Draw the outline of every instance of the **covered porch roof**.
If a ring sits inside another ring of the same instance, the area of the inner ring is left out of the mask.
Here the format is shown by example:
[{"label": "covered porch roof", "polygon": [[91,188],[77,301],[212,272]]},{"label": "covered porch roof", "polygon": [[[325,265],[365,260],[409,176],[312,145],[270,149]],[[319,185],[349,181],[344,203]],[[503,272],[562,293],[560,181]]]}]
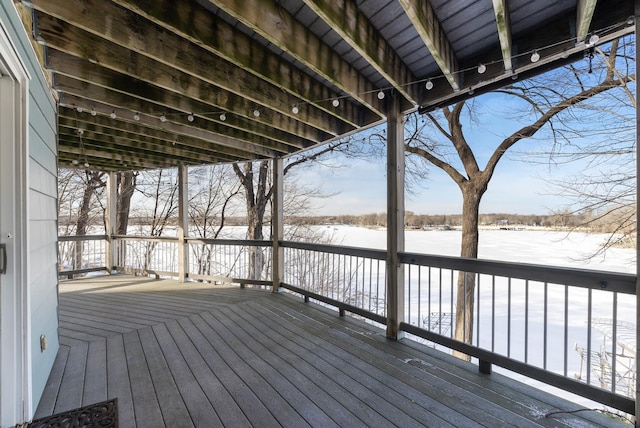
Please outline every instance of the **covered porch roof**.
[{"label": "covered porch roof", "polygon": [[634,0],[457,0],[361,0],[357,1],[287,0],[113,0],[22,0],[22,14],[59,101],[59,165],[112,171],[240,161],[285,157],[384,122],[392,105],[401,112],[433,109],[581,58],[587,49],[635,30]]}]

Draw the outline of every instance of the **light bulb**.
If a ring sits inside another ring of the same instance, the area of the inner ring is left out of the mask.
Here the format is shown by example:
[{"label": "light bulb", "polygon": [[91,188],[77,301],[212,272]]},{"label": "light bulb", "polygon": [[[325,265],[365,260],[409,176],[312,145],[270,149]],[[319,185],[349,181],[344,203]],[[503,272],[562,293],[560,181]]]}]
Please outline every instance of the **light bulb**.
[{"label": "light bulb", "polygon": [[433,89],[434,85],[432,81],[431,80],[430,78],[426,83],[425,86],[426,89],[429,90]]},{"label": "light bulb", "polygon": [[260,115],[260,111],[257,109],[256,108],[253,112],[253,114],[255,117],[259,117]]},{"label": "light bulb", "polygon": [[385,94],[384,91],[380,90],[377,95],[378,99],[382,100],[383,99],[385,98]]},{"label": "light bulb", "polygon": [[112,113],[110,115],[111,118],[114,119],[117,117],[115,111],[112,111]]},{"label": "light bulb", "polygon": [[194,116],[193,114],[189,114],[187,117],[187,118],[189,122],[193,122],[194,120]]},{"label": "light bulb", "polygon": [[140,120],[140,116],[139,113],[135,112],[137,113],[134,113],[134,117],[133,115],[134,120],[138,121]]},{"label": "light bulb", "polygon": [[478,67],[477,70],[479,74],[482,74],[486,72],[486,67],[485,65],[481,63]]},{"label": "light bulb", "polygon": [[83,112],[83,108],[79,106],[76,108],[76,109],[78,113],[82,113]]},{"label": "light bulb", "polygon": [[91,165],[87,162],[85,162],[84,165],[85,168],[87,168]]},{"label": "light bulb", "polygon": [[297,114],[299,113],[299,109],[297,105],[294,105],[292,108],[292,112],[293,114]]},{"label": "light bulb", "polygon": [[593,34],[589,39],[589,43],[590,45],[594,45],[598,43],[599,39],[599,36],[595,34]]},{"label": "light bulb", "polygon": [[221,113],[220,115],[220,119],[221,121],[225,121],[226,119],[226,115],[225,113]]},{"label": "light bulb", "polygon": [[332,105],[335,107],[337,107],[341,104],[340,103],[339,99],[335,99],[332,101]]},{"label": "light bulb", "polygon": [[96,116],[97,113],[95,109],[93,108],[92,107],[91,114],[92,116]]},{"label": "light bulb", "polygon": [[534,51],[531,56],[530,59],[532,63],[539,61],[540,57],[538,51]]},{"label": "light bulb", "polygon": [[80,136],[84,134],[84,130],[80,128],[80,129],[77,130],[77,132]]},{"label": "light bulb", "polygon": [[472,95],[474,94],[474,90],[475,89],[471,88],[468,93],[470,94],[468,95]]},{"label": "light bulb", "polygon": [[79,161],[75,159],[73,161],[72,159],[72,164],[74,165],[78,165],[79,163]]},{"label": "light bulb", "polygon": [[163,113],[160,118],[160,121],[164,123],[165,122],[167,121],[166,115]]}]

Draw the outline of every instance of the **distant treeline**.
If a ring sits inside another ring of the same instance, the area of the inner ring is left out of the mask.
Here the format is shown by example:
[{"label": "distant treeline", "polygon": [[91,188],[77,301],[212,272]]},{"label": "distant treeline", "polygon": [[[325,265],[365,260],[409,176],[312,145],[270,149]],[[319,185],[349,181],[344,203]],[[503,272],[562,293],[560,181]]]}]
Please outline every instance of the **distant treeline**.
[{"label": "distant treeline", "polygon": [[[616,222],[609,218],[597,218],[593,215],[583,214],[569,214],[527,215],[499,213],[492,214],[481,214],[479,218],[480,226],[514,227],[521,226],[554,228],[561,229],[580,228],[595,232],[614,232]],[[285,224],[296,225],[350,225],[368,227],[386,227],[386,213],[372,213],[359,215],[305,216],[290,216],[285,219]],[[405,214],[405,227],[418,229],[436,227],[460,227],[462,223],[462,215],[458,214],[450,215],[430,215],[416,214],[408,210]],[[247,222],[244,216],[225,217],[224,222],[225,226],[246,226]],[[129,225],[144,225],[151,224],[152,219],[142,216],[129,218]],[[73,223],[76,219],[60,216],[59,224],[66,224]],[[177,225],[177,218],[170,218],[167,225]],[[191,218],[191,222],[200,220]]]},{"label": "distant treeline", "polygon": [[[491,214],[480,214],[479,219],[480,226],[496,226],[500,227],[523,226],[557,228],[563,229],[568,228],[585,228],[592,231],[609,232],[616,222],[611,222],[601,219],[596,221],[594,216],[586,214],[573,214],[565,213],[542,215],[529,215],[498,213]],[[317,216],[309,217],[293,217],[287,218],[286,223],[293,224],[319,225],[330,224],[341,224],[370,227],[386,227],[386,213],[369,213],[371,214],[357,215]],[[405,226],[409,228],[450,227],[458,227],[462,225],[462,214],[444,215],[430,215],[416,214],[407,210],[405,214]]]}]

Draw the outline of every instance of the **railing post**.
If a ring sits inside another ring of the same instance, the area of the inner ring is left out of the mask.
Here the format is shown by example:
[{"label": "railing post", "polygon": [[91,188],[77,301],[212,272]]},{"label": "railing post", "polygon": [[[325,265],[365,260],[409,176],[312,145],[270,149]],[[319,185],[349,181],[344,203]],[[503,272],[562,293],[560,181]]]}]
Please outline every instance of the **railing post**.
[{"label": "railing post", "polygon": [[386,263],[387,285],[386,295],[387,309],[387,337],[395,340],[401,337],[399,326],[404,319],[404,267],[400,262],[398,253],[404,251],[404,176],[405,170],[404,147],[404,117],[400,110],[399,100],[395,95],[389,98],[387,122],[387,259]]},{"label": "railing post", "polygon": [[116,257],[117,251],[117,244],[114,237],[116,233],[117,201],[117,172],[110,172],[107,174],[106,191],[105,232],[107,237],[106,242],[106,268],[109,273],[114,273],[117,269],[118,262]]},{"label": "railing post", "polygon": [[[636,308],[640,307],[640,248],[638,244],[640,237],[640,232],[638,228],[638,215],[640,208],[640,198],[636,197]],[[636,191],[640,186],[640,148],[638,144],[640,141],[640,111],[636,104]],[[636,357],[635,378],[635,418],[640,417],[640,382],[637,381],[640,364],[639,359]],[[640,41],[640,36],[637,28],[640,17],[640,2],[635,1],[635,23],[636,27],[635,36],[636,47]],[[637,308],[636,311],[636,349],[640,349],[640,312]],[[636,83],[636,101],[640,96],[640,89]],[[636,71],[640,65],[640,61],[636,54]]]},{"label": "railing post", "polygon": [[188,216],[188,167],[184,165],[178,165],[178,225],[177,229],[178,241],[178,282],[185,282],[188,277],[189,255],[187,240],[189,223]]},{"label": "railing post", "polygon": [[284,239],[283,198],[283,193],[284,163],[282,158],[274,158],[273,163],[272,222],[272,238],[273,242],[272,255],[272,288],[273,292],[278,292],[280,283],[282,282],[284,275],[284,250],[279,243]]}]

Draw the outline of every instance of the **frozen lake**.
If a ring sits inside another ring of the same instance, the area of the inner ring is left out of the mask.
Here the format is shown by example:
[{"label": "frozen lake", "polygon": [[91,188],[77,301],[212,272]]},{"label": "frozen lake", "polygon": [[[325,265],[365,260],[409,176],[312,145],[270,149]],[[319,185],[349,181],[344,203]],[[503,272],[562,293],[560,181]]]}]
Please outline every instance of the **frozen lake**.
[{"label": "frozen lake", "polygon": [[[596,252],[607,238],[607,234],[572,233],[540,230],[481,230],[479,240],[479,258],[504,261],[603,270],[628,273],[635,273],[636,253],[634,249],[610,249],[605,253],[588,261],[588,257]],[[457,230],[444,231],[436,230],[406,230],[405,235],[405,249],[409,252],[455,256],[460,254],[461,231]],[[381,249],[386,248],[386,230],[347,226],[329,226],[326,233],[332,236],[336,245],[343,245]]]}]

